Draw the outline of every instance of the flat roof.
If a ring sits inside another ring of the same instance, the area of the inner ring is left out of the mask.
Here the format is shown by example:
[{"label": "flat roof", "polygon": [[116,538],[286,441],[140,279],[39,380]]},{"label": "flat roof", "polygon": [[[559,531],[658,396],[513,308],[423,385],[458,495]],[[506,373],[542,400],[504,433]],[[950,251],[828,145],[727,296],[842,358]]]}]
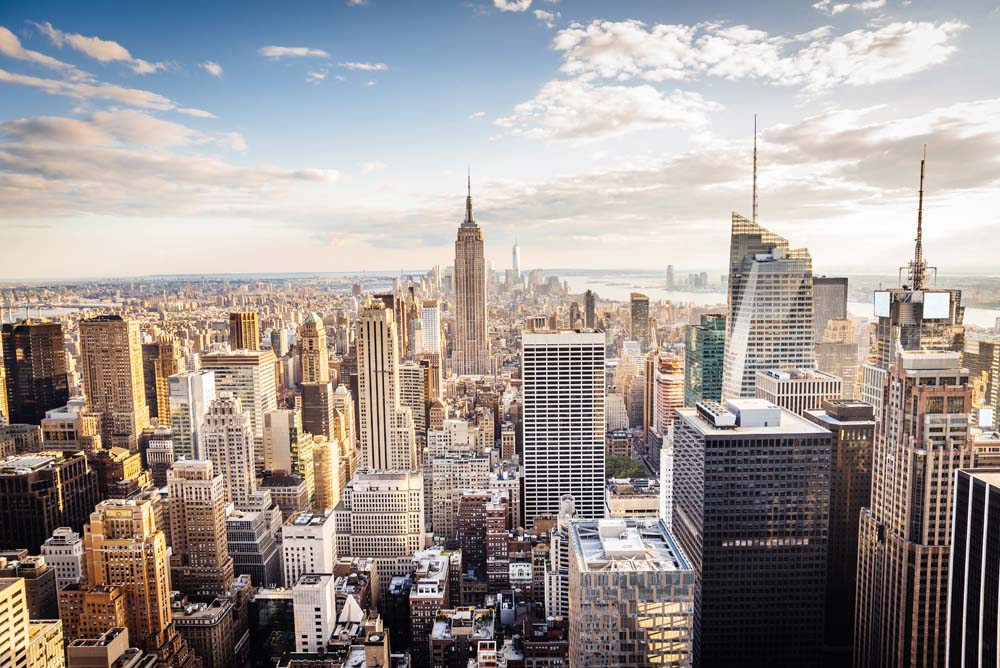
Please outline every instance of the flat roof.
[{"label": "flat roof", "polygon": [[[709,423],[699,415],[696,408],[690,407],[676,409],[677,414],[687,423],[705,435],[718,436],[778,435],[787,434],[797,434],[816,435],[829,434],[828,430],[786,409],[781,408],[780,424],[773,426],[749,427],[736,426],[719,428]],[[771,406],[770,402],[760,399],[744,399],[740,402],[764,402],[767,406]]]},{"label": "flat roof", "polygon": [[613,519],[574,521],[570,527],[575,547],[575,555],[584,571],[659,571],[668,572],[693,570],[663,522],[656,519],[619,518]]}]

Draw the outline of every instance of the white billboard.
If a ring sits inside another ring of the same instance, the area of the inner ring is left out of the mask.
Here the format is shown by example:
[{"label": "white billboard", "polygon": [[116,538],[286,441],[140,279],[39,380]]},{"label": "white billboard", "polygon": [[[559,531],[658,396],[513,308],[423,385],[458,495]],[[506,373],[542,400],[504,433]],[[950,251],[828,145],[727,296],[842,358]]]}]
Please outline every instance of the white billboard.
[{"label": "white billboard", "polygon": [[945,319],[949,317],[950,313],[950,298],[951,296],[949,292],[924,292],[923,319]]},{"label": "white billboard", "polygon": [[874,294],[874,315],[877,317],[890,317],[890,293],[887,291],[876,291]]}]

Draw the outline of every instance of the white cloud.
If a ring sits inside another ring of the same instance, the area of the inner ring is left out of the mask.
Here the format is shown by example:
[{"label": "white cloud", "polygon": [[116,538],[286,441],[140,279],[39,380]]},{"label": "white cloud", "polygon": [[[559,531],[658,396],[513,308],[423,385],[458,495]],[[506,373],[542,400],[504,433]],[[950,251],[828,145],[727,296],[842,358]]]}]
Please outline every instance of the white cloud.
[{"label": "white cloud", "polygon": [[223,69],[220,64],[216,62],[208,60],[210,61],[205,61],[199,64],[199,67],[205,70],[212,75],[216,77],[221,77],[223,73]]},{"label": "white cloud", "polygon": [[536,19],[537,19],[545,24],[547,28],[551,29],[555,27],[555,20],[561,17],[560,13],[540,9],[536,9],[533,13]]},{"label": "white cloud", "polygon": [[373,87],[377,84],[376,83],[374,80],[370,80],[365,83],[366,88],[367,87]]},{"label": "white cloud", "polygon": [[182,114],[194,117],[212,119],[217,118],[215,114],[207,111],[194,108],[177,108],[176,111]]},{"label": "white cloud", "polygon": [[365,6],[368,4],[368,0],[347,0],[347,5],[352,7]]},{"label": "white cloud", "polygon": [[369,174],[376,171],[380,171],[385,169],[386,167],[385,163],[378,161],[368,161],[363,164],[361,168],[361,174]]},{"label": "white cloud", "polygon": [[483,118],[487,115],[485,111],[478,111],[470,114],[468,117],[469,120],[478,120]]},{"label": "white cloud", "polygon": [[829,16],[834,16],[851,9],[857,10],[863,12],[871,11],[884,8],[886,5],[886,0],[863,0],[855,2],[842,2],[838,3],[831,0],[822,0],[811,5],[820,12]]},{"label": "white cloud", "polygon": [[306,81],[310,83],[318,83],[326,79],[328,75],[326,71],[308,71],[307,74]]},{"label": "white cloud", "polygon": [[43,78],[13,73],[0,69],[0,83],[23,85],[37,88],[49,94],[63,95],[79,99],[100,99],[149,109],[166,110],[174,108],[174,103],[168,98],[159,94],[139,89],[133,89],[105,83],[86,83]]},{"label": "white cloud", "polygon": [[167,69],[167,64],[162,62],[151,62],[138,58],[133,57],[129,50],[115,41],[102,39],[96,36],[86,36],[76,33],[67,33],[54,27],[48,22],[34,24],[39,31],[46,36],[58,47],[67,46],[103,63],[118,61],[126,62],[133,71],[138,74],[147,74]]},{"label": "white cloud", "polygon": [[532,4],[532,0],[493,0],[494,7],[503,12],[523,12],[528,10]]},{"label": "white cloud", "polygon": [[339,62],[339,67],[350,70],[361,71],[386,71],[390,68],[385,63],[379,62],[362,62],[353,61],[349,62]]},{"label": "white cloud", "polygon": [[553,42],[554,49],[563,53],[562,71],[575,76],[619,80],[641,79],[646,81],[689,80],[704,76],[732,79],[752,78],[783,86],[795,86],[814,92],[842,85],[859,86],[901,78],[927,69],[948,59],[956,49],[953,39],[967,26],[959,21],[929,22],[897,22],[861,29],[835,36],[830,28],[824,27],[800,35],[776,36],[742,25],[707,24],[689,25],[659,24],[650,26],[635,20],[616,22],[596,20],[587,25],[574,24],[558,33]]},{"label": "white cloud", "polygon": [[91,79],[90,75],[79,70],[74,66],[42,53],[24,48],[21,44],[19,38],[6,27],[0,26],[0,54],[14,59],[39,65],[54,70],[62,72],[76,79]]},{"label": "white cloud", "polygon": [[664,93],[647,84],[635,86],[599,85],[579,80],[554,80],[545,84],[532,100],[517,105],[510,116],[493,121],[514,135],[553,140],[588,141],[621,135],[639,129],[667,126],[677,126],[693,128],[703,126],[708,122],[707,113],[720,110],[722,106],[706,100],[698,93],[679,91]]},{"label": "white cloud", "polygon": [[262,56],[273,59],[278,59],[286,57],[315,57],[324,58],[329,57],[329,53],[323,50],[305,47],[297,47],[277,46],[272,45],[259,48],[257,52]]}]

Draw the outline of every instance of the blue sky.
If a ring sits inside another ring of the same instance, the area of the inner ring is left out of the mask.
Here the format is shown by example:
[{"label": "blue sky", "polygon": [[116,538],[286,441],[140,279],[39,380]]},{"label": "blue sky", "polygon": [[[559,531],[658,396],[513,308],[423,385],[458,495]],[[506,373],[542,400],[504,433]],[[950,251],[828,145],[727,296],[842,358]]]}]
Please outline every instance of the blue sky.
[{"label": "blue sky", "polygon": [[946,272],[996,272],[997,260],[976,250],[1000,243],[1000,72],[1000,9],[995,2],[941,3],[919,0],[829,0],[773,3],[589,2],[528,0],[325,2],[186,3],[7,2],[0,6],[0,274],[9,278],[185,272],[322,271],[449,265],[455,229],[463,213],[465,170],[471,166],[477,214],[485,230],[488,256],[504,269],[515,232],[527,266],[721,269],[726,262],[729,211],[748,212],[753,113],[759,116],[761,222],[812,251],[817,271],[891,271],[910,254],[920,150],[928,143],[927,254]]}]

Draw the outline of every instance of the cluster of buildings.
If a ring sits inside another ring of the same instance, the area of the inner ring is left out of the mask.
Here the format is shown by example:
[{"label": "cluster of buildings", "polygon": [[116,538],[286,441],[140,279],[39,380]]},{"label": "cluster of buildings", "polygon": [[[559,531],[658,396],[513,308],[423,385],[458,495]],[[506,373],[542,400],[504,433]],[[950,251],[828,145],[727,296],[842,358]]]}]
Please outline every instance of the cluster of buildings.
[{"label": "cluster of buildings", "polygon": [[[960,292],[932,285],[920,234],[902,286],[876,292],[870,323],[847,317],[847,279],[814,276],[810,254],[752,220],[733,214],[727,304],[712,308],[653,301],[637,292],[624,304],[571,292],[557,277],[521,270],[518,245],[503,277],[488,266],[469,188],[452,266],[366,291],[360,283],[214,281],[120,286],[76,286],[87,307],[52,320],[27,318],[3,325],[0,394],[0,648],[16,668],[276,668],[549,668],[615,666],[938,666],[997,661],[997,501],[1000,497],[1000,341],[966,334]],[[72,288],[37,288],[50,302],[72,299]],[[688,285],[704,288],[708,276],[692,275]]]}]

